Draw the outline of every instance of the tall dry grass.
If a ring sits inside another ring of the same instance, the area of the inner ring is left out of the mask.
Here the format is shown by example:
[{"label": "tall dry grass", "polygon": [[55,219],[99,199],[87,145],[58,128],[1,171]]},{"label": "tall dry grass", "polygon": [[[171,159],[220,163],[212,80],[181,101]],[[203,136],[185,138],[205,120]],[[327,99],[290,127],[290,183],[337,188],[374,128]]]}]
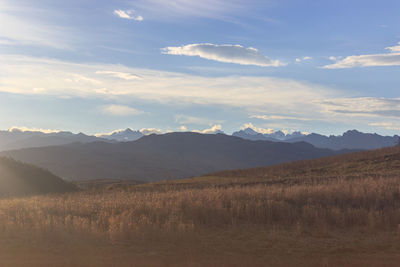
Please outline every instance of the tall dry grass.
[{"label": "tall dry grass", "polygon": [[59,232],[91,235],[114,240],[126,240],[155,231],[167,233],[186,233],[196,231],[196,229],[218,229],[245,226],[285,227],[307,231],[314,229],[335,230],[345,230],[360,229],[373,232],[382,231],[397,231],[400,223],[400,178],[369,178],[348,180],[339,178],[331,181],[290,185],[280,184],[270,185],[234,186],[215,188],[192,188],[175,190],[170,186],[168,190],[130,191],[117,190],[85,192],[0,200],[0,233],[15,232],[36,232],[44,235]]}]

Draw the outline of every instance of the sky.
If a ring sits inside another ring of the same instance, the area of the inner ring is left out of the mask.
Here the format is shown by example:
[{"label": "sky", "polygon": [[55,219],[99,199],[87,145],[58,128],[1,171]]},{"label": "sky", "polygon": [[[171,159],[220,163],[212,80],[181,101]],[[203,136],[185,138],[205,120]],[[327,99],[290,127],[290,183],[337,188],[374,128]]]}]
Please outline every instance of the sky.
[{"label": "sky", "polygon": [[274,130],[313,132],[324,134],[340,134],[351,129],[387,135],[399,134],[400,128],[400,1],[344,0],[232,0],[228,1],[216,0],[68,0],[0,0],[0,129],[19,127],[26,129],[66,130],[91,134],[105,133],[124,128],[149,129],[162,132],[179,131],[203,131],[208,133],[219,130],[229,133],[248,127],[263,132]]}]

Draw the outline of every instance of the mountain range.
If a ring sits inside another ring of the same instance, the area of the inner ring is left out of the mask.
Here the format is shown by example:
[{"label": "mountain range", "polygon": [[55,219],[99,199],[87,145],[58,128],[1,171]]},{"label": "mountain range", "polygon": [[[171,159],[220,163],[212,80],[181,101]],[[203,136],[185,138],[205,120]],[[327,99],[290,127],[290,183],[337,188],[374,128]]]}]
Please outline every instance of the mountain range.
[{"label": "mountain range", "polygon": [[166,179],[176,179],[202,175],[212,172],[223,170],[264,166],[272,165],[285,162],[325,157],[350,152],[349,150],[336,151],[325,149],[317,148],[305,142],[289,143],[265,141],[253,141],[222,134],[201,134],[188,132],[186,133],[171,133],[160,135],[154,135],[145,136],[136,141],[111,143],[107,142],[75,143],[67,145],[30,148],[3,152],[0,154],[25,162],[45,168],[57,175],[69,180],[110,179],[127,179],[143,181],[154,181]]},{"label": "mountain range", "polygon": [[110,141],[110,140],[93,136],[86,135],[82,133],[75,134],[70,132],[55,132],[47,133],[39,131],[24,131],[16,129],[5,131],[0,131],[0,151],[16,149],[31,147],[40,147],[56,145],[63,145],[72,143],[76,142],[83,143],[88,143],[98,141]]},{"label": "mountain range", "polygon": [[250,128],[246,128],[246,129],[235,132],[231,135],[250,140],[263,140],[277,142],[287,142],[291,143],[298,142],[306,142],[320,148],[326,148],[334,150],[349,149],[370,150],[393,146],[399,143],[399,135],[389,136],[382,136],[377,134],[363,133],[356,130],[349,130],[342,135],[336,136],[332,135],[328,136],[314,133],[310,134],[304,134],[300,132],[295,132],[291,134],[286,134],[281,131],[279,131],[269,134],[265,134],[259,133]]},{"label": "mountain range", "polygon": [[[327,136],[315,133],[310,134],[306,134],[299,132],[294,132],[290,134],[279,131],[265,134],[257,132],[251,128],[248,128],[235,132],[231,135],[249,140],[258,141],[287,142],[291,143],[298,142],[306,142],[320,148],[328,148],[334,150],[348,149],[367,150],[393,146],[399,142],[399,136],[383,136],[376,134],[364,133],[354,130],[348,131],[341,135],[335,136],[333,135]],[[104,142],[126,142],[135,141],[154,132],[146,130],[133,130],[128,128],[124,130],[119,130],[106,134],[88,135],[81,133],[76,134],[64,131],[47,133],[38,131],[24,131],[16,129],[5,131],[0,131],[0,151],[12,150],[33,147],[39,147],[63,145],[74,143],[88,143],[101,141]],[[219,131],[211,134],[223,133]]]},{"label": "mountain range", "polygon": [[136,141],[137,140],[146,135],[137,129],[136,131],[129,128],[126,128],[128,129],[114,131],[110,133],[106,134],[102,134],[96,135],[97,137],[120,142]]}]

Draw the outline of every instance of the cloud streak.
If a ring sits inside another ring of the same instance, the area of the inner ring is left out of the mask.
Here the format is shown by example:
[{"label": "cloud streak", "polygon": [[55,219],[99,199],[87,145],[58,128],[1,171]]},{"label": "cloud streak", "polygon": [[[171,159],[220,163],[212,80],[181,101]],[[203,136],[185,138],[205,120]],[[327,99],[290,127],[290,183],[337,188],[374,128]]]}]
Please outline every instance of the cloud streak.
[{"label": "cloud streak", "polygon": [[264,1],[256,0],[232,0],[228,1],[224,0],[204,0],[200,1],[192,0],[171,0],[167,1],[161,0],[137,0],[130,3],[135,9],[140,11],[153,19],[167,19],[179,17],[209,18],[232,22],[233,17],[238,17],[238,15],[243,15],[247,10],[255,8],[265,3]]},{"label": "cloud streak", "polygon": [[125,19],[137,21],[143,21],[144,19],[143,17],[139,15],[135,15],[135,11],[133,10],[122,10],[118,9],[120,10],[114,10],[113,14],[114,13],[117,16],[123,19]]},{"label": "cloud streak", "polygon": [[399,45],[385,48],[390,52],[388,53],[379,54],[359,55],[355,55],[346,57],[342,59],[337,59],[334,57],[330,57],[330,59],[336,61],[334,64],[327,65],[322,68],[329,69],[341,69],[345,68],[366,67],[391,66],[400,66],[400,41]]},{"label": "cloud streak", "polygon": [[39,132],[47,134],[54,133],[58,133],[62,132],[60,130],[48,129],[31,128],[23,126],[21,127],[17,126],[13,126],[7,131],[12,132]]},{"label": "cloud streak", "polygon": [[195,132],[205,134],[211,134],[222,133],[222,125],[218,124],[216,125],[214,125],[210,128],[202,130],[193,130],[190,132]]},{"label": "cloud streak", "polygon": [[[0,55],[0,91],[14,94],[51,96],[59,98],[68,98],[75,97],[91,99],[102,99],[108,102],[115,101],[120,103],[139,102],[146,104],[164,105],[183,108],[189,106],[198,105],[220,107],[228,107],[252,114],[260,114],[257,119],[269,119],[279,121],[286,120],[285,124],[305,125],[309,125],[309,121],[325,121],[331,123],[357,123],[366,125],[384,120],[390,122],[396,121],[400,116],[400,99],[394,98],[353,97],[320,85],[280,78],[248,76],[206,77],[179,73],[126,67],[121,65],[72,63],[63,61],[28,57]],[[176,123],[183,125],[191,123],[199,125],[208,125],[221,124],[221,121],[210,121],[203,118],[184,116],[176,116]],[[113,107],[108,109],[109,113],[115,116],[136,115],[139,111]],[[114,76],[115,73],[122,73],[140,77],[140,79],[125,79]]]},{"label": "cloud streak", "polygon": [[206,125],[210,126],[217,123],[219,124],[224,122],[220,120],[213,120],[206,118],[190,116],[179,114],[180,115],[175,115],[175,122],[179,124],[186,124],[193,125],[191,124],[200,125]]},{"label": "cloud streak", "polygon": [[96,71],[96,74],[100,74],[109,75],[109,76],[121,79],[130,81],[131,80],[139,80],[142,78],[139,76],[134,74],[121,72],[111,71]]},{"label": "cloud streak", "polygon": [[263,55],[256,49],[251,47],[247,48],[240,45],[230,45],[232,44],[219,45],[208,43],[204,43],[200,44],[191,44],[183,46],[175,47],[167,47],[162,49],[162,54],[174,55],[193,56],[197,56],[205,59],[228,63],[232,63],[244,65],[254,65],[264,67],[277,67],[286,65],[278,60],[273,60]]},{"label": "cloud streak", "polygon": [[383,128],[389,130],[396,130],[396,131],[400,130],[400,122],[378,122],[374,123],[370,123],[369,125],[371,126]]},{"label": "cloud streak", "polygon": [[253,115],[249,117],[263,120],[286,120],[303,121],[310,121],[314,119],[307,118],[303,118],[294,116],[282,115]]},{"label": "cloud streak", "polygon": [[102,107],[102,110],[104,114],[116,116],[134,116],[138,115],[143,114],[143,111],[138,110],[134,108],[124,105],[107,105]]},{"label": "cloud streak", "polygon": [[11,46],[19,45],[42,46],[54,48],[71,50],[71,44],[74,39],[70,29],[53,25],[47,25],[41,21],[30,19],[24,16],[17,16],[12,14],[8,14],[5,10],[0,10],[0,16],[1,20],[0,27],[0,45],[13,45]]},{"label": "cloud streak", "polygon": [[338,115],[345,115],[349,117],[355,117],[378,118],[400,118],[400,98],[384,98],[362,97],[357,98],[340,98],[332,99],[328,101],[322,101],[321,106],[326,113],[337,116]]}]

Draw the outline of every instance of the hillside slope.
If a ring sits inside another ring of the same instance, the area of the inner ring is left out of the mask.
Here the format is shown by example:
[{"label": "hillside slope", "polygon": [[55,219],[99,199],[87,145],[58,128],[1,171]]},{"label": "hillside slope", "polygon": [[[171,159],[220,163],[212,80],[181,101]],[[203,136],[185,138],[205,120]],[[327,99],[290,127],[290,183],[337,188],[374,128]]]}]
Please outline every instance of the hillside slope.
[{"label": "hillside slope", "polygon": [[145,181],[155,181],[165,179],[174,179],[197,176],[216,171],[241,168],[246,168],[278,164],[283,162],[331,156],[345,151],[337,152],[326,149],[320,149],[304,142],[292,144],[262,141],[250,141],[235,137],[220,134],[214,135],[205,135],[193,133],[171,133],[163,135],[150,135],[133,142],[119,143],[108,143],[100,142],[85,144],[76,144],[65,146],[56,146],[40,148],[32,148],[5,152],[1,153],[16,159],[43,167],[64,178],[71,180],[94,179],[129,179]]},{"label": "hillside slope", "polygon": [[369,178],[400,177],[400,146],[393,146],[395,147],[384,148],[376,150],[359,152],[317,159],[280,164],[275,166],[224,171],[211,174],[210,176],[217,177],[248,179],[259,181],[266,181],[295,182],[293,183],[319,180],[340,179]]},{"label": "hillside slope", "polygon": [[37,167],[19,162],[9,158],[0,157],[0,196],[13,196],[37,194],[67,192],[76,190],[75,186],[62,180],[62,179],[54,175],[48,171]]}]

